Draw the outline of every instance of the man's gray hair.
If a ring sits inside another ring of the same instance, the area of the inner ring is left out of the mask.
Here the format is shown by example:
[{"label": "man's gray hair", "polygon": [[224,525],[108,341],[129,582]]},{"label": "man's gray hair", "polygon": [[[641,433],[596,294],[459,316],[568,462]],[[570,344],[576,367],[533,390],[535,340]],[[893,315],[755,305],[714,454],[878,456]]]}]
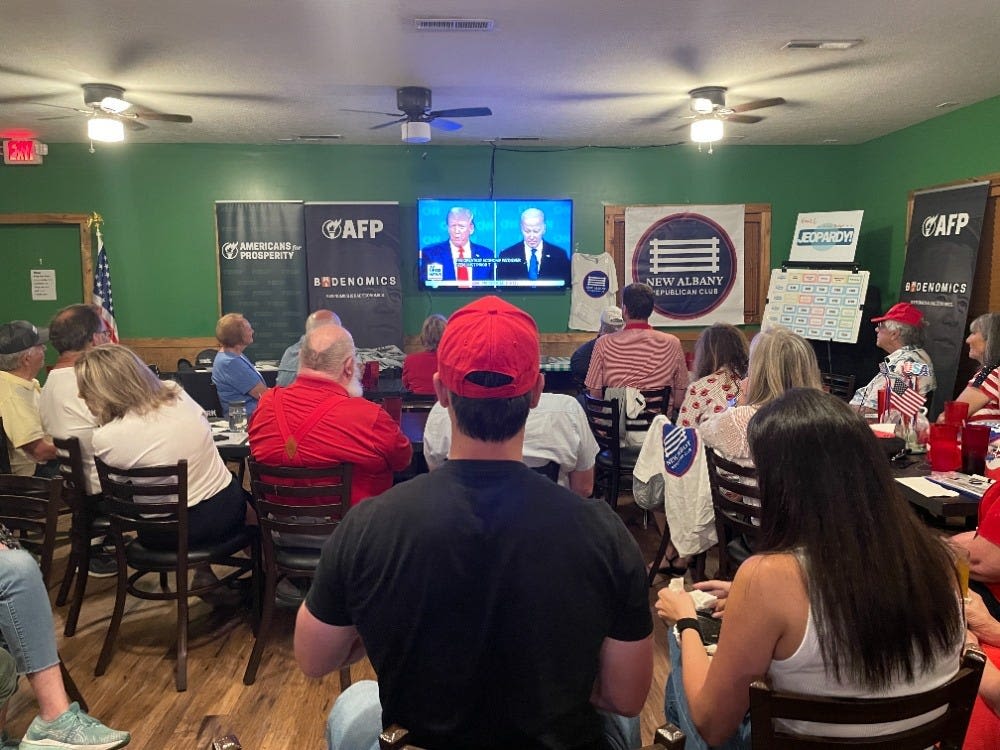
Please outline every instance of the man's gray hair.
[{"label": "man's gray hair", "polygon": [[902,345],[907,346],[922,347],[923,343],[924,335],[922,326],[914,326],[906,324],[893,320],[886,320],[881,323],[883,327],[898,333],[899,339]]},{"label": "man's gray hair", "polygon": [[0,371],[12,372],[20,367],[23,357],[28,350],[27,349],[8,354],[0,354]]},{"label": "man's gray hair", "polygon": [[354,356],[354,347],[353,342],[349,336],[339,338],[324,350],[314,350],[311,345],[311,337],[307,335],[300,352],[300,366],[333,375],[339,375],[339,370],[346,358]]}]

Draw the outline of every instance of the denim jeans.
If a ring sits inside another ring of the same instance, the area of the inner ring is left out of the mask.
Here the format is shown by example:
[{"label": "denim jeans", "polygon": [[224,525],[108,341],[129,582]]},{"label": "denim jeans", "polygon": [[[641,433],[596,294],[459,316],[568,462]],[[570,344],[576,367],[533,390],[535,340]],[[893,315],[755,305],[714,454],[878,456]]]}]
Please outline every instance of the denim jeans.
[{"label": "denim jeans", "polygon": [[8,649],[14,657],[18,672],[24,674],[34,673],[59,663],[54,633],[54,626],[50,604],[38,564],[27,551],[2,549],[0,553],[0,631]]},{"label": "denim jeans", "polygon": [[[377,683],[369,680],[354,683],[339,696],[331,710],[327,724],[327,742],[330,750],[378,750],[378,736],[382,729],[381,708]],[[639,717],[627,717],[600,711],[607,746],[615,750],[630,750],[641,746]]]},{"label": "denim jeans", "polygon": [[[666,687],[664,711],[666,719],[683,731],[686,739],[685,750],[708,750],[709,747],[699,734],[690,716],[690,710],[683,686],[681,656],[681,649],[675,638],[673,628],[667,632],[668,649],[670,653],[671,669]],[[746,716],[735,733],[724,744],[715,747],[725,750],[751,750],[749,717]]]}]

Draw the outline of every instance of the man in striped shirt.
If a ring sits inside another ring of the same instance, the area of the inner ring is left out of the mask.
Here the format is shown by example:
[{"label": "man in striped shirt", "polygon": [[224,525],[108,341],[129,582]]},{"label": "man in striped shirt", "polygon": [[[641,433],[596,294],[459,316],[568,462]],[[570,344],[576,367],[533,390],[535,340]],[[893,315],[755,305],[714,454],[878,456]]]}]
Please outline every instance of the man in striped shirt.
[{"label": "man in striped shirt", "polygon": [[642,390],[652,390],[671,385],[673,407],[677,410],[683,400],[688,381],[688,374],[681,344],[676,336],[655,330],[647,322],[653,310],[654,292],[647,284],[633,283],[622,291],[622,306],[625,326],[622,331],[600,337],[595,344],[585,384],[593,396],[602,397],[604,387],[633,387]]}]

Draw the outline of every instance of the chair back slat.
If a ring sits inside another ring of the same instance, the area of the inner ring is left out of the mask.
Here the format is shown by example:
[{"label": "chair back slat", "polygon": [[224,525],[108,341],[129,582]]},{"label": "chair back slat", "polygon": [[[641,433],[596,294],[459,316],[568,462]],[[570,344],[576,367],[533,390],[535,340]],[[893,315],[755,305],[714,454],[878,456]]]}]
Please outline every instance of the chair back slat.
[{"label": "chair back slat", "polygon": [[12,474],[9,451],[9,446],[2,418],[0,418],[0,474]]},{"label": "chair back slat", "polygon": [[38,558],[43,578],[47,586],[49,581],[56,538],[59,508],[62,504],[62,477],[51,478],[27,477],[4,474],[0,476],[0,522],[17,535],[22,546]]},{"label": "chair back slat", "polygon": [[63,480],[63,496],[66,503],[75,512],[79,507],[87,493],[86,476],[83,464],[82,453],[79,439],[75,437],[68,438],[52,438],[57,452],[58,471]]},{"label": "chair back slat", "polygon": [[616,400],[606,400],[597,398],[584,393],[584,408],[590,428],[599,447],[616,455],[620,449],[620,403]]},{"label": "chair back slat", "polygon": [[[99,458],[94,457],[112,527],[118,534],[127,531],[134,531],[142,533],[176,533],[178,540],[178,554],[187,556],[188,522],[188,494],[187,461],[182,459],[175,465],[147,467],[126,469],[108,466]],[[133,481],[150,479],[158,481]]]},{"label": "chair back slat", "polygon": [[706,460],[714,510],[719,549],[719,575],[725,578],[731,578],[740,563],[729,554],[728,545],[742,535],[751,543],[759,536],[762,507],[745,502],[743,498],[760,499],[760,493],[756,483],[756,469],[739,464],[724,457],[710,447],[705,446]]},{"label": "chair back slat", "polygon": [[963,655],[959,672],[945,684],[919,694],[875,699],[836,698],[777,692],[772,690],[765,680],[757,680],[750,686],[750,706],[752,745],[756,749],[791,750],[795,749],[855,745],[859,744],[859,738],[838,738],[789,731],[784,724],[778,729],[777,721],[804,721],[838,725],[849,724],[856,725],[875,724],[907,720],[938,709],[947,708],[943,714],[916,727],[880,736],[864,736],[864,747],[898,750],[920,750],[937,744],[941,750],[959,750],[963,743],[985,663],[985,655],[977,647],[967,647]]}]

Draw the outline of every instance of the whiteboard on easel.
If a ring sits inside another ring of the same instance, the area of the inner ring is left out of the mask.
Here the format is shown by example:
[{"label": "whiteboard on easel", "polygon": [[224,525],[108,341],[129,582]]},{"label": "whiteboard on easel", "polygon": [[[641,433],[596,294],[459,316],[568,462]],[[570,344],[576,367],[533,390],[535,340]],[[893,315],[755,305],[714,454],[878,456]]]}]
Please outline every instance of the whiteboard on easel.
[{"label": "whiteboard on easel", "polygon": [[788,269],[772,270],[762,326],[781,325],[808,339],[830,341],[838,343],[856,343],[863,313],[863,306],[870,278],[870,271],[803,269]]}]

